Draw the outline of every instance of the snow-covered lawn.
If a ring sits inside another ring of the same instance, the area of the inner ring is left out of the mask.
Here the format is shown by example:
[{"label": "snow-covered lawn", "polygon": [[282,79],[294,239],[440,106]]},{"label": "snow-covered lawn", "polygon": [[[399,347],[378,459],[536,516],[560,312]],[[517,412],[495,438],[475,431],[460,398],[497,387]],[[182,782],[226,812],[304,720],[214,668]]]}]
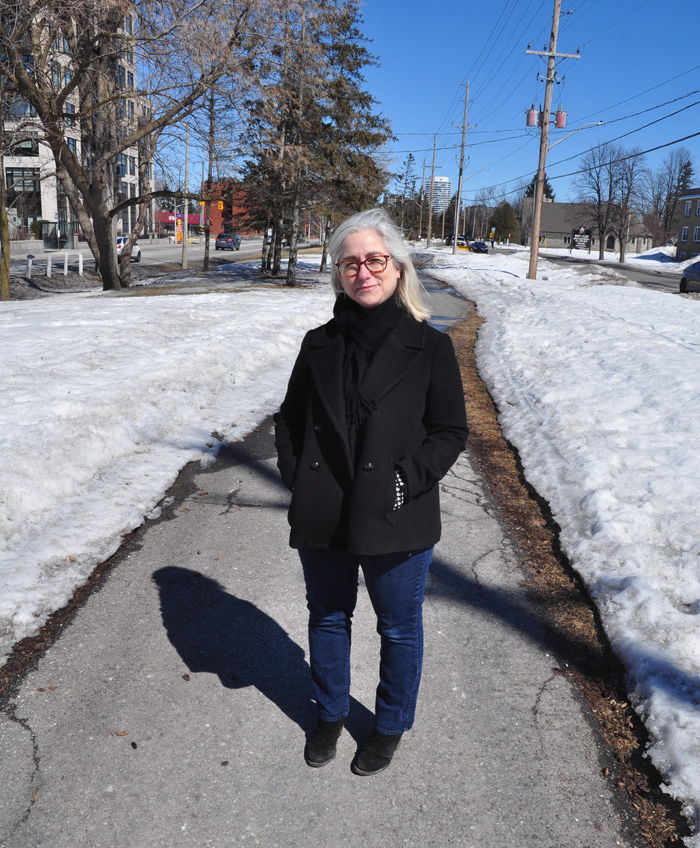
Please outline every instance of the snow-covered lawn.
[{"label": "snow-covered lawn", "polygon": [[[499,407],[504,434],[518,448],[528,480],[548,502],[562,531],[562,545],[598,605],[610,641],[627,668],[630,694],[650,733],[652,758],[697,828],[700,800],[700,544],[694,507],[700,500],[700,299],[630,285],[612,269],[552,265],[542,258],[538,281],[526,280],[528,254],[514,248],[505,256],[431,250],[428,271],[476,302],[484,319],[477,350],[480,371]],[[303,332],[328,318],[333,299],[328,285],[292,290],[281,286],[264,290],[157,297],[105,297],[99,292],[0,305],[0,333],[4,343],[0,426],[0,662],[21,637],[33,633],[118,546],[122,537],[150,516],[186,461],[213,455],[219,438],[240,439],[279,404]],[[629,263],[680,272],[665,250],[629,259]],[[700,847],[697,834],[687,844]]]}]

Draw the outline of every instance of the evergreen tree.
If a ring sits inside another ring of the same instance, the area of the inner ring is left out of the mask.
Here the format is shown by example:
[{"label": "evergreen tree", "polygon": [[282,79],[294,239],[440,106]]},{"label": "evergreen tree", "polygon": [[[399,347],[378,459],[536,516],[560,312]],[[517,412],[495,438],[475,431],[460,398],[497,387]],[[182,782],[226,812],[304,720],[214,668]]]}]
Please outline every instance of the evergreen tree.
[{"label": "evergreen tree", "polygon": [[289,1],[286,5],[286,15],[275,54],[278,61],[264,69],[258,97],[251,105],[245,140],[251,152],[245,167],[245,184],[250,202],[260,216],[272,218],[275,242],[272,274],[279,273],[282,231],[287,230],[290,237],[290,259],[287,272],[287,285],[295,285],[296,248],[302,210],[313,203],[315,211],[327,217],[329,231],[333,221],[376,202],[390,178],[377,152],[391,136],[387,121],[375,112],[375,101],[363,88],[362,69],[377,60],[367,50],[359,26],[361,22],[357,0],[317,0],[301,4]]},{"label": "evergreen tree", "polygon": [[[554,201],[555,195],[545,173],[544,177],[543,192],[543,197],[551,201]],[[537,176],[536,173],[531,182],[525,190],[524,197],[534,197]]]},{"label": "evergreen tree", "polygon": [[496,208],[490,218],[488,226],[489,232],[493,231],[496,239],[500,241],[508,240],[512,243],[519,243],[520,239],[520,226],[514,208],[506,201],[502,201]]}]

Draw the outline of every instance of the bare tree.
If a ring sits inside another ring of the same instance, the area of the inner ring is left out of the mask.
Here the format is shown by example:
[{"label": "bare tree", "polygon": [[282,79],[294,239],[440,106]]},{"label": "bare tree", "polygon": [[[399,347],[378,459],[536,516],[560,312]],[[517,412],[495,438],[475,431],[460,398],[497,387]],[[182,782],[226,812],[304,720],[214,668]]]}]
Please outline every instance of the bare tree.
[{"label": "bare tree", "polygon": [[496,205],[496,189],[492,187],[485,187],[476,192],[474,203],[472,206],[472,230],[471,235],[480,239],[485,237],[487,232],[486,228],[489,219]]},{"label": "bare tree", "polygon": [[[0,0],[0,76],[29,103],[42,130],[41,143],[49,147],[58,178],[100,270],[105,289],[118,289],[128,280],[130,247],[144,224],[147,203],[159,193],[151,190],[152,163],[160,135],[202,106],[209,88],[226,75],[234,77],[248,72],[254,54],[266,45],[266,34],[274,21],[273,0],[199,0],[186,6],[175,0],[144,0],[136,5],[128,0]],[[122,197],[118,176],[121,155],[138,150],[139,190],[135,197]],[[135,205],[140,209],[118,270],[115,245],[115,222],[122,210]],[[79,134],[80,151],[68,140]],[[128,68],[139,68],[138,81]],[[56,50],[56,39],[64,48]]]},{"label": "bare tree", "polygon": [[646,168],[644,158],[638,148],[625,154],[624,160],[618,163],[619,171],[618,188],[613,207],[613,218],[611,224],[611,230],[617,237],[619,241],[619,255],[621,264],[625,262],[626,245],[629,238],[631,218],[639,207],[642,186]]},{"label": "bare tree", "polygon": [[604,260],[605,244],[606,238],[613,228],[616,214],[615,205],[620,195],[622,176],[622,163],[625,154],[622,146],[611,143],[602,143],[588,151],[581,160],[581,171],[574,180],[574,187],[577,192],[577,200],[583,205],[585,218],[590,227],[597,230],[599,238],[599,258]]},{"label": "bare tree", "polygon": [[677,148],[669,152],[657,170],[645,172],[645,176],[642,203],[642,218],[653,239],[654,246],[663,245],[678,232],[681,211],[680,198],[683,193],[691,189],[694,172],[691,154],[686,148]]}]

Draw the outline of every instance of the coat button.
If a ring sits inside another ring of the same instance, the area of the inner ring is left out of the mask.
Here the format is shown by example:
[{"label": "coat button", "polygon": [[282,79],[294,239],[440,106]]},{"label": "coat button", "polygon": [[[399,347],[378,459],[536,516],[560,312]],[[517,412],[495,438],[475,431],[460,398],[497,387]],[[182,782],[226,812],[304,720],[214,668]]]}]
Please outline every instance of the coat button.
[{"label": "coat button", "polygon": [[318,470],[320,466],[320,463],[317,461],[315,461],[310,464],[310,468],[313,470]]},{"label": "coat button", "polygon": [[320,424],[315,424],[314,423],[313,428],[315,432],[320,432],[322,428]]},{"label": "coat button", "polygon": [[363,466],[363,470],[366,471],[370,471],[374,469],[373,462],[369,462],[364,465]]}]

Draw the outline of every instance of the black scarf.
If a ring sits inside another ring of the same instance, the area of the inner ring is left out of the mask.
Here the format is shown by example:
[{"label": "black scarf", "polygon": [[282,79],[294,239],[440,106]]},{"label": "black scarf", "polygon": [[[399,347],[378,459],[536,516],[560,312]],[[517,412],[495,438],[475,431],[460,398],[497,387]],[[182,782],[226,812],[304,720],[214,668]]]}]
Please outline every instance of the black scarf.
[{"label": "black scarf", "polygon": [[343,373],[347,420],[351,443],[354,449],[357,432],[363,423],[376,408],[376,400],[362,388],[365,375],[371,361],[388,334],[397,324],[402,310],[393,296],[374,308],[366,309],[344,294],[337,298],[334,308],[334,316],[345,340],[344,369]]}]

